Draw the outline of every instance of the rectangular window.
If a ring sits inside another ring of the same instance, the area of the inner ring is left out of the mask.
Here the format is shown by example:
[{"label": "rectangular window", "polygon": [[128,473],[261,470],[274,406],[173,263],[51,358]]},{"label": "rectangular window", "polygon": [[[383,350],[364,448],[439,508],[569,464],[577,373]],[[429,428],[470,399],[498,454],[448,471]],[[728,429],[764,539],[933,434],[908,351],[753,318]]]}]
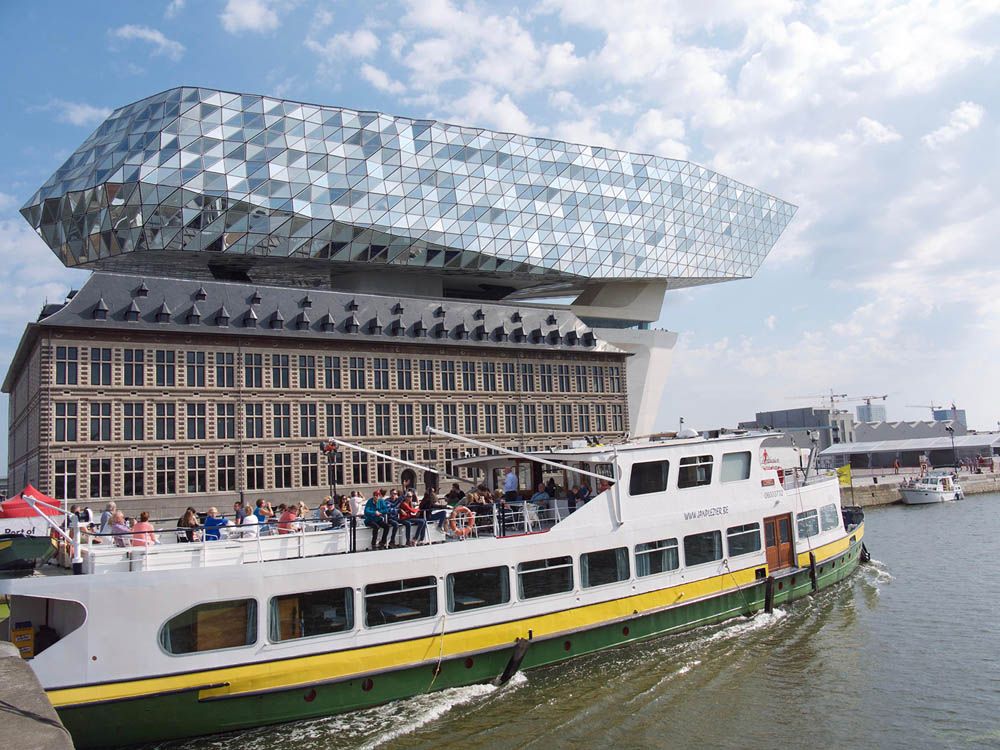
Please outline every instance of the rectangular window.
[{"label": "rectangular window", "polygon": [[456,391],[456,373],[455,362],[451,361],[441,361],[441,390]]},{"label": "rectangular window", "polygon": [[454,448],[446,448],[444,451],[444,455],[445,473],[449,475],[455,475],[453,462],[459,458],[459,450]]},{"label": "rectangular window", "polygon": [[90,499],[104,498],[110,498],[112,495],[111,480],[111,458],[90,459],[89,471]]},{"label": "rectangular window", "polygon": [[[375,456],[376,482],[381,483],[390,483],[393,481],[392,476],[392,461],[388,458],[384,458],[380,456]],[[391,451],[384,451],[386,456],[391,456]]]},{"label": "rectangular window", "polygon": [[398,404],[398,431],[399,435],[407,436],[411,436],[415,434],[414,416],[414,408],[413,404],[405,403]]},{"label": "rectangular window", "polygon": [[216,489],[219,491],[234,491],[236,488],[236,456],[231,454],[220,454],[216,456],[216,475],[217,485]]},{"label": "rectangular window", "polygon": [[678,482],[678,488],[688,488],[708,485],[711,483],[713,458],[710,454],[702,456],[691,456],[680,458]]},{"label": "rectangular window", "polygon": [[176,353],[172,351],[160,350],[155,350],[155,383],[157,387],[172,387],[176,385]]},{"label": "rectangular window", "polygon": [[326,411],[326,437],[343,437],[343,412],[342,405],[338,403],[327,403],[325,407]]},{"label": "rectangular window", "polygon": [[521,385],[522,391],[530,393],[535,391],[535,382],[534,365],[529,363],[521,363]]},{"label": "rectangular window", "polygon": [[669,473],[669,460],[641,462],[633,464],[630,475],[629,494],[635,496],[666,491]]},{"label": "rectangular window", "polygon": [[425,359],[419,360],[419,378],[420,390],[431,391],[435,390],[434,379],[434,375],[433,360]]},{"label": "rectangular window", "polygon": [[301,465],[301,487],[314,487],[318,486],[319,479],[318,468],[318,455],[315,453],[300,453]]},{"label": "rectangular window", "polygon": [[818,512],[814,509],[797,514],[796,517],[798,537],[802,539],[814,536],[819,533]]},{"label": "rectangular window", "polygon": [[527,562],[518,564],[517,570],[519,587],[519,595],[521,599],[529,599],[571,591],[573,587],[573,565],[571,556],[558,557]]},{"label": "rectangular window", "polygon": [[207,457],[203,455],[199,456],[189,456],[187,459],[187,480],[186,484],[188,493],[203,493],[207,492]]},{"label": "rectangular window", "polygon": [[365,626],[376,627],[436,616],[438,607],[436,578],[432,576],[428,576],[367,585],[364,590],[365,614]]},{"label": "rectangular window", "polygon": [[378,390],[388,390],[390,387],[389,372],[389,359],[376,357],[372,360],[373,370],[373,387]]},{"label": "rectangular window", "polygon": [[112,385],[112,350],[109,348],[90,348],[90,385],[97,386],[108,386]]},{"label": "rectangular window", "polygon": [[442,404],[443,416],[443,427],[444,431],[452,433],[458,433],[458,423],[457,404]]},{"label": "rectangular window", "polygon": [[156,460],[156,474],[155,478],[156,484],[156,494],[163,495],[176,493],[176,458],[172,457],[158,457]]},{"label": "rectangular window", "polygon": [[367,484],[369,481],[369,475],[368,454],[358,451],[352,451],[352,476],[355,484]]},{"label": "rectangular window", "polygon": [[720,470],[720,480],[722,483],[745,480],[750,477],[751,461],[751,454],[748,450],[743,452],[729,453],[724,454],[722,458]]},{"label": "rectangular window", "polygon": [[345,483],[344,476],[344,457],[342,452],[337,452],[333,454],[332,460],[328,459],[327,468],[327,485],[342,485]]},{"label": "rectangular window", "polygon": [[540,378],[540,387],[542,392],[553,392],[554,388],[553,373],[553,366],[549,364],[542,364],[539,366]]},{"label": "rectangular window", "polygon": [[298,388],[303,389],[316,389],[316,360],[315,356],[309,355],[298,355]]},{"label": "rectangular window", "polygon": [[57,442],[74,442],[77,440],[78,420],[78,404],[75,402],[54,402],[54,413],[55,417],[54,426],[54,440]]},{"label": "rectangular window", "polygon": [[61,500],[73,500],[77,499],[77,460],[56,460],[54,463],[54,499]]},{"label": "rectangular window", "polygon": [[449,574],[446,579],[447,608],[450,613],[462,612],[475,609],[503,604],[510,602],[510,586],[508,569],[505,565],[483,569],[471,570]]},{"label": "rectangular window", "polygon": [[248,353],[244,355],[244,386],[247,388],[263,388],[263,354]]},{"label": "rectangular window", "polygon": [[508,434],[519,434],[516,404],[507,404],[504,406],[505,416],[505,432]]},{"label": "rectangular window", "polygon": [[354,628],[353,590],[349,588],[331,589],[273,597],[270,602],[269,627],[269,637],[271,641],[276,642],[348,631]]},{"label": "rectangular window", "polygon": [[246,486],[248,490],[260,490],[265,489],[265,459],[264,454],[248,454],[246,457]]},{"label": "rectangular window", "polygon": [[607,409],[606,405],[602,404],[595,405],[595,429],[599,434],[607,432],[608,428]]},{"label": "rectangular window", "polygon": [[351,432],[352,436],[359,437],[367,436],[368,432],[367,417],[367,405],[363,403],[360,404],[354,403],[351,406]]},{"label": "rectangular window", "polygon": [[462,374],[463,390],[468,391],[477,391],[475,367],[474,362],[464,361],[462,363]]},{"label": "rectangular window", "polygon": [[318,422],[317,405],[314,403],[299,403],[300,438],[315,438],[318,434]]},{"label": "rectangular window", "polygon": [[561,432],[566,433],[573,433],[572,414],[572,406],[569,404],[562,404],[560,407],[560,420]]},{"label": "rectangular window", "polygon": [[374,405],[374,434],[377,436],[387,436],[391,434],[390,406],[386,403],[379,403]]},{"label": "rectangular window", "polygon": [[206,380],[205,369],[206,371],[206,354],[203,352],[186,352],[186,386],[189,388],[201,388],[205,386]]},{"label": "rectangular window", "polygon": [[841,529],[841,515],[836,504],[828,504],[820,508],[820,519],[822,531],[827,531],[833,529]]},{"label": "rectangular window", "polygon": [[502,380],[503,390],[507,392],[516,392],[517,390],[516,374],[515,365],[512,363],[502,363]]},{"label": "rectangular window", "polygon": [[264,437],[264,429],[263,404],[258,403],[254,404],[245,404],[245,436],[249,439],[260,439]]},{"label": "rectangular window", "polygon": [[435,405],[426,403],[421,405],[421,424],[422,428],[427,427],[436,428],[437,423],[436,422]]},{"label": "rectangular window", "polygon": [[235,387],[235,355],[231,352],[215,352],[215,387],[231,389]]},{"label": "rectangular window", "polygon": [[590,409],[588,404],[580,404],[578,407],[578,431],[583,434],[589,434],[590,430]]},{"label": "rectangular window", "polygon": [[558,365],[557,370],[558,390],[562,393],[567,393],[571,392],[570,369],[568,365]]},{"label": "rectangular window", "polygon": [[479,430],[479,424],[477,404],[463,404],[464,428],[465,434],[470,435],[478,434]]},{"label": "rectangular window", "polygon": [[122,404],[123,416],[123,439],[126,441],[142,441],[145,437],[144,406],[143,402],[125,402]]},{"label": "rectangular window", "polygon": [[363,390],[366,386],[365,362],[363,357],[349,357],[349,374],[350,388],[353,390]]},{"label": "rectangular window", "polygon": [[123,353],[123,385],[131,387],[142,387],[144,384],[144,350],[140,349],[125,349]]},{"label": "rectangular window", "polygon": [[672,538],[635,545],[636,575],[640,577],[676,570],[679,566],[679,556],[677,538]]},{"label": "rectangular window", "polygon": [[204,440],[207,435],[207,424],[206,413],[207,407],[205,403],[190,403],[186,405],[186,436],[187,440]]},{"label": "rectangular window", "polygon": [[291,437],[291,405],[287,403],[274,403],[272,408],[273,416],[273,437],[280,439]]},{"label": "rectangular window", "polygon": [[685,566],[691,566],[715,561],[723,559],[722,536],[719,530],[684,536],[684,544]]},{"label": "rectangular window", "polygon": [[756,552],[761,549],[760,526],[757,522],[727,528],[727,543],[728,553],[730,557]]},{"label": "rectangular window", "polygon": [[271,388],[288,389],[290,386],[290,374],[289,355],[273,354],[271,357],[271,373],[272,377]]},{"label": "rectangular window", "polygon": [[123,459],[123,495],[127,497],[141,496],[145,493],[144,486],[144,459],[136,457],[128,457]]},{"label": "rectangular window", "polygon": [[620,367],[609,367],[609,383],[610,387],[609,390],[613,393],[623,393],[623,386],[622,371]]},{"label": "rectangular window", "polygon": [[612,404],[612,430],[616,432],[623,432],[625,428],[625,423],[623,406],[619,404]]},{"label": "rectangular window", "polygon": [[236,439],[236,404],[230,403],[218,402],[216,405],[216,439],[224,440],[231,439]]},{"label": "rectangular window", "polygon": [[575,373],[576,389],[577,392],[582,393],[588,392],[589,388],[588,387],[587,366],[577,365],[574,369]]},{"label": "rectangular window", "polygon": [[592,552],[582,554],[580,559],[581,569],[581,587],[588,588],[623,581],[629,579],[629,557],[627,547]]},{"label": "rectangular window", "polygon": [[532,434],[538,432],[537,417],[537,407],[533,404],[525,404],[523,407],[523,430],[525,434]]},{"label": "rectangular window", "polygon": [[599,393],[603,393],[606,391],[605,382],[605,368],[601,366],[594,366],[592,369],[592,379],[594,387],[594,392]]},{"label": "rectangular window", "polygon": [[257,605],[255,599],[243,599],[231,601],[199,604],[170,619],[160,630],[159,643],[167,654],[179,655],[253,645],[257,640]]},{"label": "rectangular window", "polygon": [[326,389],[339,389],[342,387],[341,382],[341,358],[338,356],[324,356],[324,380]]},{"label": "rectangular window", "polygon": [[91,402],[89,407],[90,411],[90,441],[110,441],[112,438],[112,406],[111,402]]},{"label": "rectangular window", "polygon": [[56,384],[61,385],[78,385],[78,347],[56,346],[55,369]]},{"label": "rectangular window", "polygon": [[492,362],[486,362],[482,366],[483,390],[490,394],[497,391],[497,379],[496,364]]},{"label": "rectangular window", "polygon": [[278,489],[283,489],[292,487],[292,453],[278,453],[274,455],[274,486]]},{"label": "rectangular window", "polygon": [[494,404],[484,404],[484,431],[489,435],[494,435],[499,433],[499,428],[498,405]]},{"label": "rectangular window", "polygon": [[413,383],[412,360],[407,358],[396,359],[396,388],[399,390],[412,390]]}]

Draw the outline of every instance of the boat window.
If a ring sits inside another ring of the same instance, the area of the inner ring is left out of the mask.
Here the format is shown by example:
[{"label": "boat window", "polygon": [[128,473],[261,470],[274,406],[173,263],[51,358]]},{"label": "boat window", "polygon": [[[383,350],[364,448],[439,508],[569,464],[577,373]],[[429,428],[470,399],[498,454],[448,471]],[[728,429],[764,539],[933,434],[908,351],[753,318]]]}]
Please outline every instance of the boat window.
[{"label": "boat window", "polygon": [[727,543],[728,553],[730,557],[756,552],[761,549],[760,528],[758,522],[739,526],[729,527],[727,531]]},{"label": "boat window", "polygon": [[623,547],[614,549],[592,552],[581,555],[581,585],[586,588],[608,584],[629,579],[629,561],[627,548]]},{"label": "boat window", "polygon": [[437,594],[436,579],[432,576],[428,576],[367,585],[364,590],[365,608],[365,626],[375,627],[435,616],[437,612]]},{"label": "boat window", "polygon": [[751,466],[751,454],[748,450],[743,452],[727,453],[723,455],[721,463],[720,480],[722,483],[749,479]]},{"label": "boat window", "polygon": [[630,476],[629,494],[633,496],[657,492],[666,491],[669,471],[669,460],[642,462],[633,464]]},{"label": "boat window", "polygon": [[257,604],[255,599],[242,599],[230,601],[203,603],[190,608],[170,619],[160,630],[159,641],[161,646],[168,654],[179,655],[240,647],[254,644],[257,640]]},{"label": "boat window", "polygon": [[711,484],[713,458],[710,454],[703,456],[692,456],[681,458],[678,477],[678,488],[690,488]]},{"label": "boat window", "polygon": [[685,536],[684,543],[685,565],[691,566],[723,559],[722,538],[721,532],[716,530]]},{"label": "boat window", "polygon": [[635,550],[636,575],[641,577],[676,570],[679,566],[678,542],[676,538],[637,544]]},{"label": "boat window", "polygon": [[465,571],[449,574],[446,580],[447,602],[448,611],[453,613],[502,604],[510,601],[509,571],[505,565],[489,568]]},{"label": "boat window", "polygon": [[799,538],[806,538],[817,535],[819,531],[818,515],[816,509],[802,512],[796,515],[797,529]]},{"label": "boat window", "polygon": [[519,564],[518,569],[519,596],[523,599],[528,599],[570,591],[573,587],[573,579],[572,560],[570,556],[558,557],[527,562]]},{"label": "boat window", "polygon": [[828,504],[820,508],[820,521],[823,532],[833,529],[839,529],[841,526],[841,517],[836,504]]},{"label": "boat window", "polygon": [[274,597],[270,600],[269,623],[269,639],[275,642],[352,630],[354,623],[354,612],[353,591],[349,588],[333,589],[299,593]]}]

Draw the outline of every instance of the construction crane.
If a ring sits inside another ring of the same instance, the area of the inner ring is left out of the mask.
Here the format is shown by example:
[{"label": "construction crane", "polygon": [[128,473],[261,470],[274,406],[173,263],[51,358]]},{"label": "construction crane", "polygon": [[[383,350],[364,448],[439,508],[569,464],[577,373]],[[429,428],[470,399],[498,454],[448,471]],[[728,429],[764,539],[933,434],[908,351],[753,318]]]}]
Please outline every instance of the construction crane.
[{"label": "construction crane", "polygon": [[906,405],[907,408],[927,408],[931,410],[932,416],[932,420],[934,412],[943,408],[941,405],[935,405],[932,400],[931,404],[917,405]]},{"label": "construction crane", "polygon": [[850,401],[864,401],[867,406],[871,406],[871,402],[874,400],[887,400],[888,394],[883,395],[875,395],[851,397],[847,397],[841,400]]},{"label": "construction crane", "polygon": [[803,396],[788,397],[786,398],[797,400],[803,399],[814,400],[816,399],[829,400],[830,407],[831,411],[836,411],[836,405],[837,401],[847,398],[847,394],[838,394],[834,393],[831,387],[829,394],[823,394]]}]

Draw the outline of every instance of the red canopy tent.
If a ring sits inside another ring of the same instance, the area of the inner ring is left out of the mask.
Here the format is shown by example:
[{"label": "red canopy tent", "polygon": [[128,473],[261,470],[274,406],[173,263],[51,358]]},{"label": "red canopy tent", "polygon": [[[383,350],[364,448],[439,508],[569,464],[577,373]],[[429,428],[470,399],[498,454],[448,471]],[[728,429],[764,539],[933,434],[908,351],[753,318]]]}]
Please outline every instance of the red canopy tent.
[{"label": "red canopy tent", "polygon": [[0,503],[0,519],[22,518],[29,517],[37,517],[37,513],[23,496],[27,495],[40,502],[54,507],[50,508],[40,504],[35,506],[38,510],[47,515],[58,515],[62,513],[60,502],[44,494],[29,484],[17,496]]}]

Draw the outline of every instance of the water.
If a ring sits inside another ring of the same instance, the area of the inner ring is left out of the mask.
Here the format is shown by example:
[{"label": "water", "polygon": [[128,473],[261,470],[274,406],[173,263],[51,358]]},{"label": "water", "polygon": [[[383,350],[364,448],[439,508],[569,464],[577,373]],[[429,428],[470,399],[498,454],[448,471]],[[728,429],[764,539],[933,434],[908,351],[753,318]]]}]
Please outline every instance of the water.
[{"label": "water", "polygon": [[868,512],[866,542],[875,560],[842,586],[765,615],[578,659],[563,665],[518,675],[507,687],[474,686],[430,694],[386,707],[318,721],[169,745],[172,750],[337,750],[360,747],[460,749],[489,745],[490,750],[606,746],[628,748],[700,747],[705,748],[1000,748],[1000,577],[996,576],[1000,517],[1000,495],[985,495],[938,506],[874,508]]}]

